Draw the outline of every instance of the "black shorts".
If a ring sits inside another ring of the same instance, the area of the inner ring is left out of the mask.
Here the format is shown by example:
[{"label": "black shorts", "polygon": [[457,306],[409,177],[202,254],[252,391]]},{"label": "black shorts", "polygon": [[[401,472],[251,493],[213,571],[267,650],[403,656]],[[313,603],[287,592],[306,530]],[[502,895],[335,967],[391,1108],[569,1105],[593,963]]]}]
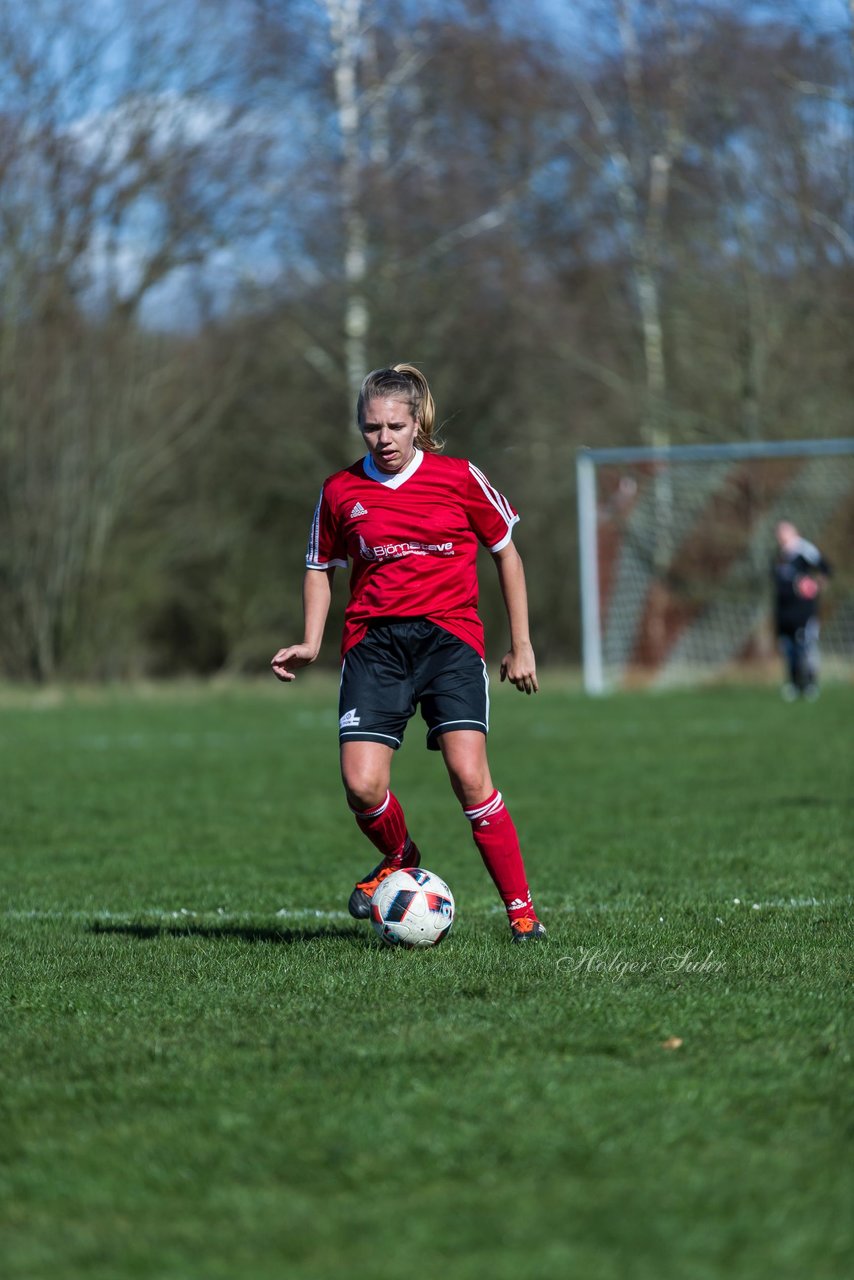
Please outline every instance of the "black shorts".
[{"label": "black shorts", "polygon": [[466,729],[487,733],[489,708],[488,675],[484,661],[473,647],[431,622],[418,618],[392,620],[371,626],[363,639],[346,653],[342,667],[339,702],[339,741],[378,741],[396,750],[402,745],[405,729],[418,706],[428,727],[427,749],[439,750],[438,736],[445,732]]}]

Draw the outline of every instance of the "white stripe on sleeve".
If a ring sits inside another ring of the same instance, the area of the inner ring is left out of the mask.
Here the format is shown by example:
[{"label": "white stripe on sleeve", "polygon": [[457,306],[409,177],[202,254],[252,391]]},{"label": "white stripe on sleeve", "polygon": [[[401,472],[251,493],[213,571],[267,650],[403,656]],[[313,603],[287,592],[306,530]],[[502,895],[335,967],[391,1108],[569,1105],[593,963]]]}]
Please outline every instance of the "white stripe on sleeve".
[{"label": "white stripe on sleeve", "polygon": [[483,491],[488,500],[495,508],[509,525],[513,523],[516,518],[506,498],[488,481],[486,477],[473,463],[469,462],[469,470]]}]

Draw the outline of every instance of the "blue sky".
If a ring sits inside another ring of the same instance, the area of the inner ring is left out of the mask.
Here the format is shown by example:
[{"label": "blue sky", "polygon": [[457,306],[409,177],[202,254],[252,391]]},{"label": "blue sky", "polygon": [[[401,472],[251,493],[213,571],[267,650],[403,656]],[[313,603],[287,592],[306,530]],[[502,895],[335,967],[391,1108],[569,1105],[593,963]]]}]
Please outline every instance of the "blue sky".
[{"label": "blue sky", "polygon": [[[606,48],[615,37],[613,22],[616,0],[531,0],[530,6],[518,9],[518,20],[530,28],[535,13],[546,37],[547,32],[566,45],[568,54],[583,54],[585,49]],[[848,41],[852,22],[847,0],[745,0],[738,6],[725,0],[697,0],[697,9],[736,11],[759,22],[774,21],[800,24],[805,30],[837,33]],[[272,273],[276,249],[257,234],[249,244],[232,243],[212,252],[208,262],[218,283],[218,291],[223,297],[242,280]],[[120,127],[119,113],[106,109],[112,72],[120,74],[125,42],[121,37],[104,56],[104,100],[97,92],[71,126],[84,146],[94,147],[112,131],[116,147],[124,146],[128,132]],[[220,100],[182,99],[180,85],[163,86],[157,97],[163,112],[162,132],[203,137],[216,131],[218,116],[225,110]],[[131,283],[149,246],[144,210],[135,224],[129,221],[120,244],[92,246],[96,255],[102,255],[104,275],[110,269]],[[187,323],[187,308],[193,308],[188,272],[175,272],[152,293],[147,307],[160,318],[165,314],[179,324]],[[88,21],[103,28],[125,9],[130,0],[89,0]],[[187,30],[188,8],[179,1],[172,8],[155,0],[158,14],[168,20],[171,11],[170,39]],[[303,148],[311,145],[311,120],[297,120],[297,103],[291,97],[287,125],[290,137],[299,136]],[[245,127],[263,129],[274,137],[284,118],[259,107],[247,120]],[[276,168],[283,204],[288,199],[286,156],[281,154]],[[289,0],[294,6],[302,5],[324,21],[323,0]],[[39,13],[49,13],[53,0],[42,0]],[[365,17],[370,18],[373,0],[363,0]],[[431,0],[422,0],[420,11],[430,13]],[[206,0],[195,0],[203,11]]]},{"label": "blue sky", "polygon": [[[825,32],[850,32],[852,22],[848,0],[745,0],[736,6],[724,0],[704,0],[703,7],[712,11],[719,9],[723,12],[734,8],[743,16],[748,15],[758,22],[793,22],[809,30]],[[556,34],[576,44],[581,39],[599,34],[598,30],[594,30],[591,14],[612,8],[612,0],[571,0],[539,0],[540,7],[554,24]]]}]

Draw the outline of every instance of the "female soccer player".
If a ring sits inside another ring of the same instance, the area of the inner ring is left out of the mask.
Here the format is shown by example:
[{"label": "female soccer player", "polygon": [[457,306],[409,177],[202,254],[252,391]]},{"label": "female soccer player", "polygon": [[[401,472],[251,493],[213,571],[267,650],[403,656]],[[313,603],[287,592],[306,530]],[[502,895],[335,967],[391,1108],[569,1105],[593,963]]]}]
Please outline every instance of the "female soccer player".
[{"label": "female soccer player", "polygon": [[339,714],[341,772],[347,799],[359,827],[382,855],[382,861],[354,887],[348,911],[356,918],[369,917],[371,898],[380,881],[396,869],[420,864],[420,853],[409,834],[401,805],[389,788],[392,758],[418,705],[427,726],[427,749],[440,751],[478,849],[505,905],[514,942],[537,940],[546,935],[532,904],[515,825],[490,774],[486,748],[489,703],[483,629],[477,610],[476,556],[479,542],[491,550],[510,624],[510,647],[501,664],[501,676],[529,695],[538,690],[535,657],[529,638],[527,595],[522,561],[510,538],[519,515],[476,466],[464,459],[441,456],[434,433],[435,407],[426,379],[416,367],[400,364],[367,374],[356,407],[367,456],[324,481],[310,532],[303,592],[305,627],[303,642],[280,649],[270,663],[276,676],[285,683],[318,657],[330,604],[333,571],[352,562],[349,599],[344,618]]}]

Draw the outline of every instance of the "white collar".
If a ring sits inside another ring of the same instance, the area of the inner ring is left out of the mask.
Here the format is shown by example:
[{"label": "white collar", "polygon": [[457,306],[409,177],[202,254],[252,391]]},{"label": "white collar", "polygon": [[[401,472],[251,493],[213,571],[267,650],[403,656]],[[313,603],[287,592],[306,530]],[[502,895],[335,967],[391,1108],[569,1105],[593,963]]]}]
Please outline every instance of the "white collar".
[{"label": "white collar", "polygon": [[399,487],[414,474],[423,461],[424,454],[421,449],[415,448],[414,456],[410,462],[403,470],[395,473],[386,473],[377,468],[372,456],[368,453],[363,461],[363,468],[367,477],[393,488]]}]

